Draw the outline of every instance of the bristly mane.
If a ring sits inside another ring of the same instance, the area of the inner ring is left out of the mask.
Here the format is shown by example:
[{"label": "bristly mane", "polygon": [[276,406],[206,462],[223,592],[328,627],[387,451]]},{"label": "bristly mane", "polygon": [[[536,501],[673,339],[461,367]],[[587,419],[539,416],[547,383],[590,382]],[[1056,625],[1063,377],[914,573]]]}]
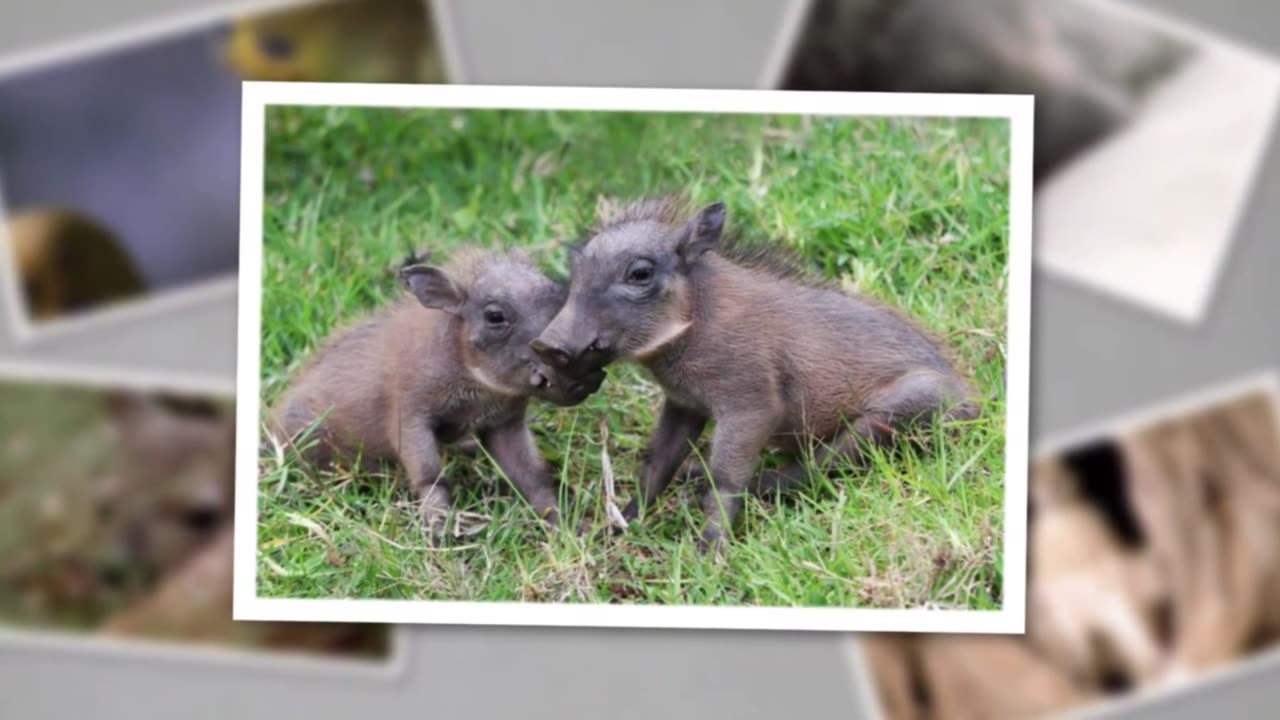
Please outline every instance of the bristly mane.
[{"label": "bristly mane", "polygon": [[594,235],[614,227],[634,222],[653,221],[674,227],[687,222],[697,209],[686,194],[671,194],[645,197],[626,203],[618,203],[602,195],[598,200],[596,210],[596,226],[590,235]]},{"label": "bristly mane", "polygon": [[[461,247],[450,253],[439,263],[440,267],[464,282],[472,280],[478,272],[491,263],[504,262],[533,265],[532,261],[524,250],[518,247],[502,248],[488,248],[472,245]],[[424,248],[408,253],[395,268],[397,272],[414,265],[427,264],[437,257],[437,253],[428,248]]]},{"label": "bristly mane", "polygon": [[744,233],[735,228],[725,233],[716,249],[715,253],[741,267],[764,273],[775,278],[815,288],[839,291],[839,287],[834,281],[819,273],[801,256],[778,239],[769,239]]},{"label": "bristly mane", "polygon": [[[821,289],[838,289],[834,282],[819,273],[797,253],[780,240],[752,235],[730,224],[713,252],[741,267],[767,274],[779,279]],[[603,197],[597,203],[595,228],[571,249],[576,252],[597,234],[632,222],[656,222],[675,228],[691,220],[700,208],[682,194],[646,197],[626,204],[617,204]]]},{"label": "bristly mane", "polygon": [[409,251],[396,267],[397,271],[414,265],[423,264],[429,261],[432,255],[432,252],[428,247]]}]

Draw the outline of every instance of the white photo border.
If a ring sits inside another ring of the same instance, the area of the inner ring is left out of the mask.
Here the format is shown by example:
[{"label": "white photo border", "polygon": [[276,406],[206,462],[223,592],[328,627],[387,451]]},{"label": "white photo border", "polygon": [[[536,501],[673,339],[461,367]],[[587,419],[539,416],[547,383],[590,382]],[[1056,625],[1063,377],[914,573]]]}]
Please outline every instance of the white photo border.
[{"label": "white photo border", "polygon": [[[1002,95],[919,94],[505,86],[349,85],[322,83],[246,83],[244,87],[242,134],[241,243],[237,362],[237,444],[234,619],[490,625],[742,629],[759,630],[1020,633],[1024,632],[1027,483],[1026,479],[1029,412],[1033,97]],[[258,504],[257,499],[261,388],[260,365],[263,247],[263,197],[266,107],[280,105],[461,109],[495,109],[1002,118],[1010,122],[1010,182],[1005,456],[1003,606],[997,611],[969,610],[739,607],[436,601],[259,598],[256,593]]]}]

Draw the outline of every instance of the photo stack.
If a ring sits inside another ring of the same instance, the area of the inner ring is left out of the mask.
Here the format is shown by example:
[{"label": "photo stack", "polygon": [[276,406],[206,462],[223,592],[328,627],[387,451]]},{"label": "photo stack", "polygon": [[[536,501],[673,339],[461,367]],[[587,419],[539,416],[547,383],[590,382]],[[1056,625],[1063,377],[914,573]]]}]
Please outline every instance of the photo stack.
[{"label": "photo stack", "polygon": [[[1042,324],[1034,284],[1049,276],[1180,333],[1211,332],[1213,298],[1260,169],[1280,96],[1280,63],[1256,50],[1119,0],[792,0],[777,3],[777,28],[737,87],[570,85],[551,75],[536,84],[489,84],[472,34],[499,31],[485,4],[438,0],[297,0],[245,6],[1,59],[0,66],[0,398],[0,644],[79,653],[322,673],[324,677],[402,679],[431,643],[409,642],[423,626],[457,626],[452,648],[483,637],[478,626],[541,626],[549,634],[709,630],[741,635],[803,631],[836,638],[859,713],[888,720],[1007,719],[1134,711],[1205,688],[1280,656],[1280,377],[1271,367],[1185,382],[1158,401],[1050,434],[1038,425],[1041,388],[1087,380],[1036,373],[1036,338],[1073,329]],[[172,356],[216,355],[229,373],[164,373],[65,354],[98,327],[132,328],[163,348],[183,344],[164,330],[212,312],[236,331]]]},{"label": "photo stack", "polygon": [[235,467],[235,377],[160,376],[144,368],[100,367],[92,361],[41,363],[39,348],[106,324],[149,323],[192,312],[235,293],[239,256],[242,82],[443,83],[449,78],[430,6],[416,0],[331,0],[281,6],[161,25],[161,30],[86,39],[49,56],[0,61],[0,201],[4,214],[0,275],[7,334],[26,357],[0,363],[0,641],[247,663],[251,666],[335,668],[342,673],[392,675],[401,666],[405,647],[395,628],[384,624],[244,623],[232,619]]}]

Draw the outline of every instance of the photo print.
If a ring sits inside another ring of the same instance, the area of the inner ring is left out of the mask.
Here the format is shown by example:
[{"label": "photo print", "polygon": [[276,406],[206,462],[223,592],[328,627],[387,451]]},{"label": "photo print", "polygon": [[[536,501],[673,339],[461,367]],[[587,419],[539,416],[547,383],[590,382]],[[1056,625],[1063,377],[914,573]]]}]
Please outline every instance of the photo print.
[{"label": "photo print", "polygon": [[92,38],[54,57],[0,65],[0,240],[0,279],[7,288],[8,321],[19,341],[109,317],[147,313],[234,293],[238,253],[239,128],[243,80],[432,83],[447,80],[428,4],[416,0],[326,0],[291,4],[210,22],[207,15],[194,24],[103,42]]},{"label": "photo print", "polygon": [[78,650],[161,654],[167,657],[216,658],[290,666],[330,667],[359,672],[389,672],[397,662],[401,640],[386,625],[235,622],[232,618],[234,450],[234,400],[228,388],[213,383],[178,385],[109,375],[0,364],[0,588],[0,642],[36,643]]},{"label": "photo print", "polygon": [[1154,12],[1111,0],[800,0],[807,6],[805,17],[766,72],[766,86],[794,90],[1032,94],[1036,97],[1035,262],[1057,275],[1187,324],[1203,318],[1269,140],[1280,92],[1280,66],[1275,59]]},{"label": "photo print", "polygon": [[239,361],[239,434],[236,618],[261,619],[792,629],[1020,631],[1029,338],[1031,119],[1029,98],[556,88],[293,85],[251,84],[244,136]]}]

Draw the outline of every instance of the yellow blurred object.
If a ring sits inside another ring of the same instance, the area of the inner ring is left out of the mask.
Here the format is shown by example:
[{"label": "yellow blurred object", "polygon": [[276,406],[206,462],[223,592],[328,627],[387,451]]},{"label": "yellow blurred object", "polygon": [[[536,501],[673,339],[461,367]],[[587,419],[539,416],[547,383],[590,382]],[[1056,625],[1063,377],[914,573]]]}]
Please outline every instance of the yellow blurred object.
[{"label": "yellow blurred object", "polygon": [[12,213],[8,219],[8,232],[16,266],[31,318],[35,320],[44,320],[74,312],[96,304],[128,298],[145,292],[145,282],[132,260],[110,231],[90,219],[63,209],[43,208]]},{"label": "yellow blurred object", "polygon": [[339,0],[314,4],[242,19],[234,23],[224,49],[224,60],[238,75],[248,80],[273,81],[441,83],[446,81],[432,35],[424,0]]}]

